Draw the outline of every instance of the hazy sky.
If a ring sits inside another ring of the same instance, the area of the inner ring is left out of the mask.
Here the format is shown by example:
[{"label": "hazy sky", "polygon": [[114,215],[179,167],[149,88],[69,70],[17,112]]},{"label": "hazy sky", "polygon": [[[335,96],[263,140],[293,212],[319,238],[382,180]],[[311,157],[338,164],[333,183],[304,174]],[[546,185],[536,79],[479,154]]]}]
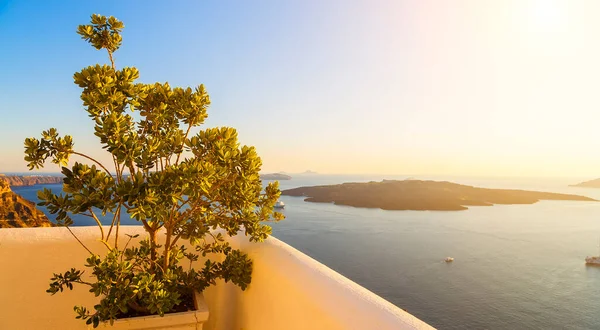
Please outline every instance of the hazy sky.
[{"label": "hazy sky", "polygon": [[[194,86],[204,82],[212,100],[207,126],[232,126],[238,129],[241,143],[256,146],[267,171],[299,172],[309,169],[324,173],[362,173],[524,176],[600,176],[600,2],[538,0],[370,1],[125,1],[0,1],[0,172],[25,171],[22,140],[52,126],[74,137],[76,150],[102,157],[79,97],[79,90],[72,82],[73,73],[88,65],[106,61],[105,53],[94,50],[75,34],[77,25],[87,23],[91,13],[115,16],[125,22],[124,45],[116,54],[116,66],[137,66],[143,82],[168,81],[171,85]],[[56,172],[57,168],[49,164],[46,170]]]}]

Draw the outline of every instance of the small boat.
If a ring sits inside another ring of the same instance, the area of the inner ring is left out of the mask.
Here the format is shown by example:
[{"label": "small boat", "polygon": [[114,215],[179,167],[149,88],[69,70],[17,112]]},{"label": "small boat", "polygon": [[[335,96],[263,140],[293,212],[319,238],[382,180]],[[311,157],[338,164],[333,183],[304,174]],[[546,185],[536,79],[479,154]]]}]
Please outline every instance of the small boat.
[{"label": "small boat", "polygon": [[278,209],[282,209],[286,207],[285,206],[284,202],[280,201],[277,201],[275,205],[274,204],[274,208]]},{"label": "small boat", "polygon": [[600,256],[593,256],[591,257],[587,257],[585,258],[586,264],[591,265],[600,265]]},{"label": "small boat", "polygon": [[[591,265],[600,265],[600,256],[593,256],[589,257],[589,256],[585,258],[585,260],[586,264]],[[600,242],[599,244],[599,249],[600,247]]]},{"label": "small boat", "polygon": [[452,257],[447,257],[443,260],[448,263],[450,262],[453,262],[454,260],[454,258]]}]

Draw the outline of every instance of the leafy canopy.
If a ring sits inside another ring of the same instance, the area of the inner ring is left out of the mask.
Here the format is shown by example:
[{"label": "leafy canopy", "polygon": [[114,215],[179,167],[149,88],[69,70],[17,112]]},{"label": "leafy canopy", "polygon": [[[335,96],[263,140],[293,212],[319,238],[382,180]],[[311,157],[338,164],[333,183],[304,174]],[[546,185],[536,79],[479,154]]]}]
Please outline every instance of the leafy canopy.
[{"label": "leafy canopy", "polygon": [[[83,307],[74,307],[78,317],[95,326],[102,321],[112,321],[120,315],[164,314],[173,310],[191,290],[201,291],[220,277],[245,289],[251,281],[252,262],[245,254],[230,247],[222,233],[233,236],[242,231],[252,241],[263,241],[271,232],[271,228],[262,222],[284,218],[272,209],[280,194],[277,182],[271,183],[263,190],[259,174],[261,162],[254,147],[240,146],[236,130],[229,127],[198,129],[207,117],[210,98],[203,84],[193,88],[172,87],[167,83],[146,84],[137,82],[139,71],[134,67],[116,68],[113,56],[122,43],[123,23],[115,18],[93,14],[91,24],[79,26],[77,33],[97,50],[106,49],[111,65],[92,65],[74,74],[74,82],[82,89],[81,100],[94,126],[94,134],[111,157],[111,164],[103,164],[87,154],[77,150],[70,135],[61,136],[54,127],[44,131],[40,138],[26,138],[25,143],[25,159],[30,169],[42,168],[47,160],[62,167],[64,193],[56,194],[46,188],[38,193],[40,204],[57,216],[57,223],[68,228],[73,224],[72,215],[77,214],[93,218],[98,226],[100,238],[107,250],[100,253],[92,251],[79,241],[90,254],[85,266],[91,270],[93,281],[85,281],[82,271],[74,268],[64,273],[54,274],[48,293],[53,294],[73,287],[73,283],[88,285],[101,302],[91,311]],[[125,248],[118,248],[120,216],[128,216],[140,222],[149,235],[134,246],[128,246],[135,237],[130,237]],[[209,257],[221,254],[224,258],[207,259],[199,270],[191,266],[200,256]],[[97,213],[113,215],[111,226],[106,228],[100,223]],[[67,167],[73,155],[84,160]],[[181,264],[184,259],[190,263],[186,268]],[[165,238],[159,245],[158,234]],[[189,252],[185,245],[193,247]]]}]

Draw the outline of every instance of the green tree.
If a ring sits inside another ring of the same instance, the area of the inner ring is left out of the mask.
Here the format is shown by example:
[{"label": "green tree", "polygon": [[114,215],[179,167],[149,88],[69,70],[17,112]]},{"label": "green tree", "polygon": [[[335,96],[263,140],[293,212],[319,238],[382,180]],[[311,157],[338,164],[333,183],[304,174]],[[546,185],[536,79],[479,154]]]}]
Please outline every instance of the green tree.
[{"label": "green tree", "polygon": [[[96,326],[100,321],[113,320],[123,314],[163,314],[172,311],[193,290],[201,291],[220,278],[232,282],[245,289],[251,280],[252,262],[245,254],[230,247],[222,233],[232,236],[242,231],[253,241],[263,241],[272,231],[263,221],[283,219],[283,215],[272,210],[280,194],[277,183],[271,183],[263,190],[259,174],[261,162],[254,147],[240,146],[235,129],[227,127],[210,128],[191,133],[206,120],[210,99],[203,85],[193,88],[172,87],[167,83],[144,84],[136,82],[140,72],[134,67],[116,68],[114,57],[122,42],[123,23],[115,18],[93,14],[91,24],[78,26],[77,33],[98,50],[106,49],[111,64],[90,66],[74,74],[74,82],[82,88],[81,99],[94,125],[94,133],[113,158],[110,167],[75,149],[71,135],[62,136],[53,128],[43,132],[40,139],[28,137],[25,141],[25,158],[30,170],[43,167],[47,159],[62,167],[64,193],[55,194],[46,188],[38,193],[40,204],[56,215],[57,223],[68,228],[74,223],[70,215],[77,214],[91,217],[98,225],[100,238],[107,250],[97,254],[78,240],[90,254],[86,264],[96,280],[89,282],[82,277],[83,272],[76,269],[54,275],[48,292],[53,294],[66,288],[72,289],[74,283],[88,285],[101,302],[92,311],[76,306],[77,316]],[[118,247],[120,219],[124,215],[139,220],[149,235],[136,246],[129,246],[132,236],[123,248]],[[208,260],[197,270],[190,265],[200,257],[214,254],[225,255],[222,262]],[[98,213],[113,215],[111,225],[104,229],[98,217]],[[75,162],[71,168],[67,168],[71,156],[79,156],[89,164]],[[182,243],[186,241],[196,250],[188,251]],[[164,243],[159,245],[158,234],[164,234]],[[189,266],[184,267],[181,260],[189,260]]]}]

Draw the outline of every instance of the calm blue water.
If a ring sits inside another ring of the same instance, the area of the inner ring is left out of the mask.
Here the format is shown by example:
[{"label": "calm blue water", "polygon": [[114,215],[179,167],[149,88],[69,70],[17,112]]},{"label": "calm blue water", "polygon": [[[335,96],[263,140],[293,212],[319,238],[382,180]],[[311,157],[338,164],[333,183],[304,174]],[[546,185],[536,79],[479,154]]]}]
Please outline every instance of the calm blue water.
[{"label": "calm blue water", "polygon": [[[598,242],[600,238],[600,203],[555,201],[542,202],[532,205],[513,205],[471,208],[461,212],[419,211],[388,211],[303,202],[302,198],[281,196],[286,205],[284,221],[273,225],[274,235],[439,329],[600,329],[600,268],[584,266],[584,257],[598,254]],[[566,186],[586,179],[562,179],[532,180],[429,177],[434,179],[494,188],[517,188],[578,194],[600,199],[600,189],[576,188]],[[389,176],[297,176],[293,180],[280,182],[282,189],[310,185],[406,178]],[[41,186],[31,187],[15,187],[14,191],[31,200],[36,200],[35,193]],[[84,218],[77,221],[77,225],[89,225],[91,219]],[[447,256],[455,257],[454,263],[448,265],[442,261]],[[60,185],[45,186],[60,191]]]}]

